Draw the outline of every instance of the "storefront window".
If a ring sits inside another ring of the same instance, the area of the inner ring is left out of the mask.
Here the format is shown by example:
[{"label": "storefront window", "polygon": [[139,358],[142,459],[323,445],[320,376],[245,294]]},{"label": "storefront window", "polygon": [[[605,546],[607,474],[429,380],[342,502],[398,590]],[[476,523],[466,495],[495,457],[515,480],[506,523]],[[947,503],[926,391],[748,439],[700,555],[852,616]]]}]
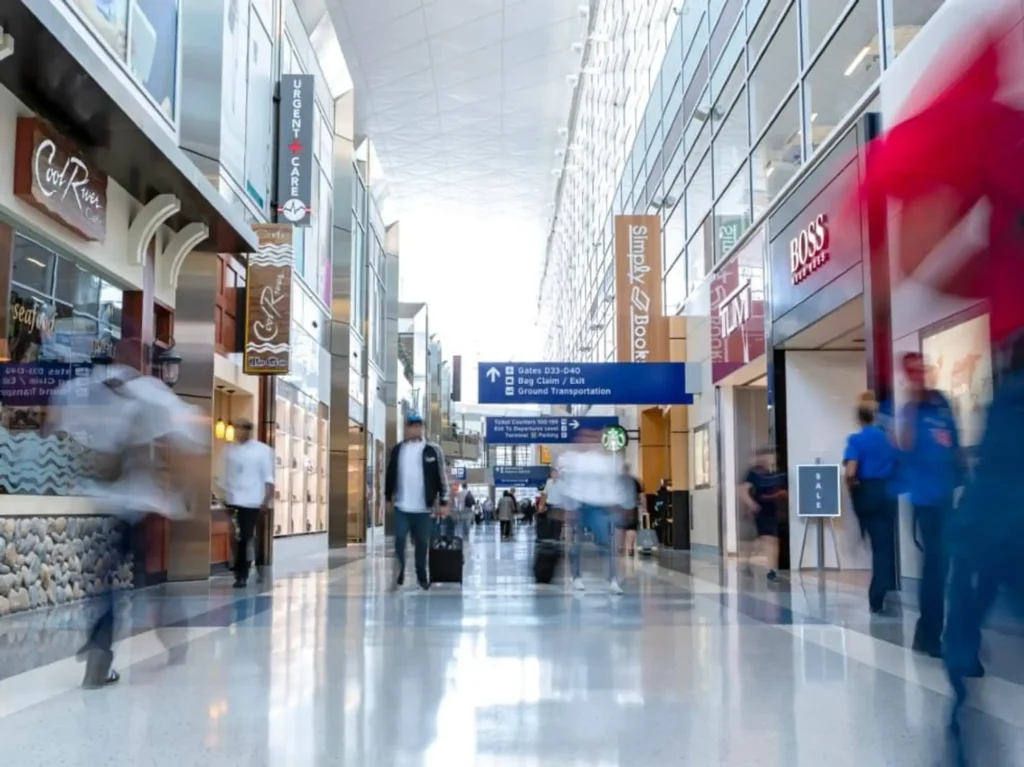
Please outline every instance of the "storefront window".
[{"label": "storefront window", "polygon": [[799,66],[799,58],[796,9],[795,4],[789,11],[752,72],[750,79],[751,126],[753,135],[759,134],[767,124],[784,98],[792,89],[798,78]]},{"label": "storefront window", "polygon": [[765,212],[781,190],[798,171],[802,164],[802,150],[800,144],[799,94],[794,93],[756,146],[752,154],[753,214],[755,218]]},{"label": "storefront window", "polygon": [[178,35],[178,0],[132,0],[131,39],[129,49],[129,63],[132,70],[152,97],[168,117],[173,117],[175,108],[175,94],[177,70]]},{"label": "storefront window", "polygon": [[56,258],[55,254],[39,245],[33,241],[19,236],[15,240],[12,279],[15,283],[48,296],[52,289]]},{"label": "storefront window", "polygon": [[750,185],[748,169],[745,164],[731,180],[726,190],[715,206],[715,263],[722,261],[735,246],[751,223]]},{"label": "storefront window", "polygon": [[920,31],[923,26],[938,10],[946,0],[884,0],[886,27],[886,43],[890,60],[899,55]]},{"label": "storefront window", "polygon": [[805,84],[805,97],[811,140],[810,152],[816,150],[877,79],[881,72],[878,45],[876,5],[869,0],[859,0],[808,73]]}]

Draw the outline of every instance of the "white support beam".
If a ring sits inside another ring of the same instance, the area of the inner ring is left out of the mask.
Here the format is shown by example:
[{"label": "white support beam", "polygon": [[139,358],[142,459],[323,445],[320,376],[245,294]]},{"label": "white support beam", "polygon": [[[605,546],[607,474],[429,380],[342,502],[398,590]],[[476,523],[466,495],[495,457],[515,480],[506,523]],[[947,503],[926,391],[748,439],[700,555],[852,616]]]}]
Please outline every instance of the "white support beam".
[{"label": "white support beam", "polygon": [[133,265],[142,265],[145,261],[145,253],[160,226],[181,210],[181,202],[174,194],[160,194],[148,202],[139,212],[131,222],[128,233],[128,257]]},{"label": "white support beam", "polygon": [[0,26],[0,62],[13,55],[15,51],[15,42],[13,36],[6,32],[2,26]]},{"label": "white support beam", "polygon": [[209,229],[206,224],[195,222],[187,225],[175,234],[167,244],[164,253],[164,257],[170,260],[170,270],[169,279],[170,285],[173,289],[177,288],[178,280],[185,258],[201,243],[209,237]]}]

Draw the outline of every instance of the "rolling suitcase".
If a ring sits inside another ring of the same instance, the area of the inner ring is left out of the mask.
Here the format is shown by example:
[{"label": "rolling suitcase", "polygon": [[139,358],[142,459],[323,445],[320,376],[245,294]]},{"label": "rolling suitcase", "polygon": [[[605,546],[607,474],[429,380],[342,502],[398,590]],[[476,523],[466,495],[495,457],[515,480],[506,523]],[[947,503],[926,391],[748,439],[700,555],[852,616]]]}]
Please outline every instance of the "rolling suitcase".
[{"label": "rolling suitcase", "polygon": [[640,520],[641,528],[637,533],[637,537],[636,546],[641,556],[650,557],[658,547],[659,543],[657,533],[650,526],[650,518],[648,514],[643,513]]},{"label": "rolling suitcase", "polygon": [[536,543],[536,547],[533,566],[533,571],[536,584],[550,584],[554,578],[562,552],[560,542],[551,540],[541,540]]},{"label": "rolling suitcase", "polygon": [[455,534],[455,521],[449,518],[444,520],[438,519],[435,523],[431,538],[428,559],[429,578],[431,583],[462,583],[464,556],[462,544],[462,538]]}]

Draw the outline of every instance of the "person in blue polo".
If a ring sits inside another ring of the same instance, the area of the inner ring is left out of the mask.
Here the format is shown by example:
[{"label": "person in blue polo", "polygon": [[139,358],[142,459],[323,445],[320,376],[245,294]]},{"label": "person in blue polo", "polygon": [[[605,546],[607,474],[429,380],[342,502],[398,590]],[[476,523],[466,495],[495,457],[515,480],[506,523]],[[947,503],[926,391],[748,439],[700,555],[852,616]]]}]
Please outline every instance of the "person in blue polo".
[{"label": "person in blue polo", "polygon": [[849,435],[843,458],[846,480],[862,535],[869,539],[872,552],[872,577],[869,589],[869,604],[872,614],[883,613],[885,597],[896,585],[895,541],[897,512],[896,488],[897,452],[888,433],[876,422],[877,404],[873,393],[867,392],[861,396],[857,409],[858,430]]},{"label": "person in blue polo", "polygon": [[923,561],[919,590],[920,615],[914,635],[913,650],[935,657],[942,657],[942,640],[945,612],[945,594],[948,572],[948,562],[944,533],[952,513],[955,490],[962,484],[965,476],[965,464],[953,408],[944,394],[927,386],[924,360],[918,352],[904,355],[902,362],[909,388],[909,402],[902,408],[899,445],[901,449],[901,481],[913,508],[915,542],[922,551]]}]

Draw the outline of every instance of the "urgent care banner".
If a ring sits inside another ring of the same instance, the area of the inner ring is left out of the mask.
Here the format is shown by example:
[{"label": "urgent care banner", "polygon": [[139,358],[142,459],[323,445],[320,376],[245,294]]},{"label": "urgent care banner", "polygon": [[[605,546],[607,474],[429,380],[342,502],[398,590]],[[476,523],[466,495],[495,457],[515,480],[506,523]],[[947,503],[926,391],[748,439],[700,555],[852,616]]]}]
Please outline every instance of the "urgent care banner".
[{"label": "urgent care banner", "polygon": [[667,324],[663,315],[662,276],[661,220],[659,215],[622,215],[615,218],[616,319],[617,326],[616,347],[618,362],[668,362],[668,347]]}]

